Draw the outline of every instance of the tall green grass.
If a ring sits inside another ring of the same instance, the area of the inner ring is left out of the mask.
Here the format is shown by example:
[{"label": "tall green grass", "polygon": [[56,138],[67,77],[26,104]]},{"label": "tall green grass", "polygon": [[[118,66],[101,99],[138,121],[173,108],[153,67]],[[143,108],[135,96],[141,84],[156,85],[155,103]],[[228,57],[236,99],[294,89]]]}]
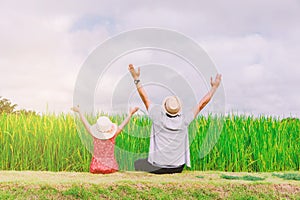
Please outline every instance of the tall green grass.
[{"label": "tall green grass", "polygon": [[[214,134],[208,130],[214,130],[213,124],[214,119],[212,116],[206,117],[200,117],[192,122],[189,128],[190,142],[191,162],[192,166],[189,170],[208,170],[261,172],[266,171],[275,171],[300,170],[300,124],[299,120],[292,120],[280,121],[279,119],[265,116],[258,118],[247,116],[238,116],[232,115],[224,118],[224,124],[218,141],[209,154],[203,157],[201,150],[206,145],[204,140],[208,134]],[[0,114],[0,170],[37,170],[60,171],[89,171],[89,166],[91,158],[92,140],[85,131],[79,120],[71,115],[45,115],[39,116],[35,115],[9,114]],[[116,148],[115,154],[121,170],[133,170],[133,164],[136,159],[147,156],[149,145],[149,138],[151,127],[151,121],[146,117],[135,116],[116,139]],[[111,116],[112,120],[118,124],[124,119],[124,116]],[[94,118],[88,118],[91,123],[95,122]]]},{"label": "tall green grass", "polygon": [[26,115],[2,114],[0,117],[0,166],[1,170],[38,170],[61,171],[88,171],[89,167],[90,155],[88,151],[83,146],[80,139],[79,139],[73,117],[69,115],[62,115],[58,116],[50,115],[38,116],[34,115],[24,116]]}]

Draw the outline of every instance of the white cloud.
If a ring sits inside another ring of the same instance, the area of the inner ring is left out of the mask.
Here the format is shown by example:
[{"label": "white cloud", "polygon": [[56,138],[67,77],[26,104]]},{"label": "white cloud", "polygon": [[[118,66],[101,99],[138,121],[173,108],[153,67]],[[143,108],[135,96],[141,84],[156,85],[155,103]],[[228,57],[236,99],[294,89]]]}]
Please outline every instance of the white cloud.
[{"label": "white cloud", "polygon": [[[58,3],[53,1],[36,1],[32,0],[27,2],[7,1],[2,3],[0,10],[0,95],[11,99],[22,107],[45,112],[47,102],[51,111],[67,111],[72,103],[72,93],[76,78],[82,64],[88,55],[96,46],[116,33],[140,27],[159,27],[177,30],[195,39],[205,48],[223,75],[227,100],[228,110],[237,109],[237,110],[256,113],[285,114],[293,113],[299,116],[300,110],[299,76],[300,72],[299,64],[300,41],[298,37],[300,33],[299,21],[300,17],[300,4],[298,0],[276,1],[271,0],[221,1],[190,1],[186,2],[178,1],[101,1],[91,0],[87,2],[67,0]],[[134,60],[138,63],[148,62],[149,58],[141,57],[140,61]]]}]

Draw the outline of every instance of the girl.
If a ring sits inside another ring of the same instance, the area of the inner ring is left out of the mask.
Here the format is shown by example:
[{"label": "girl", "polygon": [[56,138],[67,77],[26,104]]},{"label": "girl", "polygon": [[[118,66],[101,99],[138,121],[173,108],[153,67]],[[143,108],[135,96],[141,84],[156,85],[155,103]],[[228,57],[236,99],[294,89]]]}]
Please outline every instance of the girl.
[{"label": "girl", "polygon": [[94,147],[92,160],[90,166],[90,173],[100,173],[105,174],[112,173],[118,171],[118,165],[115,158],[114,154],[114,150],[115,140],[118,134],[122,131],[125,126],[129,121],[133,114],[138,111],[139,107],[132,108],[129,113],[125,120],[118,126],[114,123],[107,117],[103,116],[99,117],[99,118],[95,124],[91,126],[85,117],[80,110],[78,105],[77,107],[70,108],[75,112],[79,114],[80,118],[89,134],[93,137],[93,141]]}]

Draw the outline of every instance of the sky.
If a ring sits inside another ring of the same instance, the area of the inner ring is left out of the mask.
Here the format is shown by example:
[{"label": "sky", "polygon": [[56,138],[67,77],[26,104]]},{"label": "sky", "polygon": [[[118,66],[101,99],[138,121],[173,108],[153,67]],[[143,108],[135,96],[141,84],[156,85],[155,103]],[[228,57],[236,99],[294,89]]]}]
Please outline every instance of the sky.
[{"label": "sky", "polygon": [[[92,52],[101,44],[108,39],[125,31],[146,27],[155,27],[177,31],[196,41],[207,53],[215,64],[218,71],[223,77],[222,82],[226,98],[225,107],[227,113],[280,116],[286,117],[293,116],[300,117],[300,86],[299,82],[300,72],[300,38],[300,0],[272,0],[182,1],[131,1],[63,0],[59,2],[47,0],[42,1],[32,0],[23,1],[7,0],[1,0],[0,8],[0,96],[10,99],[14,103],[18,104],[18,109],[34,110],[41,113],[48,112],[70,112],[70,108],[73,104],[73,96],[76,80],[83,64]],[[125,64],[131,61],[140,65],[144,65],[162,59],[164,65],[175,60],[156,52],[145,51],[130,55],[120,63]],[[106,87],[106,91],[96,92],[96,97],[112,95],[110,89]],[[206,91],[207,87],[199,87],[196,98],[203,96]],[[150,95],[159,96],[165,91],[154,91]],[[107,74],[112,81],[117,69],[109,74]],[[200,85],[204,83],[199,79]]]}]

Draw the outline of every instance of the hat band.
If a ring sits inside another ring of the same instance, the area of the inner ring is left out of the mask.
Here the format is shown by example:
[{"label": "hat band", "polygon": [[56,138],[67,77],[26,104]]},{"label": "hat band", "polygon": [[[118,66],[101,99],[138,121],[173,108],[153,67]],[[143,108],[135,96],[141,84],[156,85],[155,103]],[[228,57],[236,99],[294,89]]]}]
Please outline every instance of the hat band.
[{"label": "hat band", "polygon": [[99,129],[101,128],[97,125],[99,124],[96,124],[96,128],[98,132],[103,133],[107,133],[113,130],[113,128],[110,129],[105,131]]},{"label": "hat band", "polygon": [[172,118],[179,117],[180,115],[181,114],[171,115],[167,113],[166,112],[167,117]]}]

